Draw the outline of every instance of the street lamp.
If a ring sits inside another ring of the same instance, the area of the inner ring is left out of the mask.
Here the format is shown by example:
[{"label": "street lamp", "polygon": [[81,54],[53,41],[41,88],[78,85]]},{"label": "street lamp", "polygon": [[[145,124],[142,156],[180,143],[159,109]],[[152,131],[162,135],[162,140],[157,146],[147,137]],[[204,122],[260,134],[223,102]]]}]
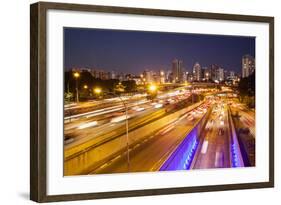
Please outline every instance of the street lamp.
[{"label": "street lamp", "polygon": [[155,92],[157,90],[157,86],[155,85],[150,85],[148,88],[150,92]]},{"label": "street lamp", "polygon": [[83,86],[84,89],[88,89],[88,86],[86,85]]},{"label": "street lamp", "polygon": [[94,89],[94,93],[98,95],[101,94],[102,91],[101,88],[97,88],[99,87],[95,88]]},{"label": "street lamp", "polygon": [[[116,94],[112,92],[108,92],[108,93],[113,94],[113,95],[118,97],[122,103],[125,109],[125,113],[126,127],[126,139],[127,155],[127,167],[129,173],[130,170],[130,164],[129,147],[129,135],[128,118],[128,108],[125,102],[121,97],[121,96]],[[97,87],[95,88],[94,89],[94,93],[98,95],[102,93],[102,89],[98,87]]]},{"label": "street lamp", "polygon": [[78,88],[78,79],[80,76],[79,72],[75,72],[73,75],[76,80],[76,102],[79,103],[79,94],[78,91],[79,93]]}]

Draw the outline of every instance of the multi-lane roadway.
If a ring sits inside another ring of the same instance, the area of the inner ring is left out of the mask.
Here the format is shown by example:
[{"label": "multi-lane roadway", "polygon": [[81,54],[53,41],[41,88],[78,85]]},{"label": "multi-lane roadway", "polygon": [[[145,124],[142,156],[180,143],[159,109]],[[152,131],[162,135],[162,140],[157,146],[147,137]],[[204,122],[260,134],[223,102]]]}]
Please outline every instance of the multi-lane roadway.
[{"label": "multi-lane roadway", "polygon": [[194,109],[193,109],[181,114],[176,120],[169,124],[168,124],[158,131],[153,135],[149,136],[145,139],[132,147],[130,152],[130,156],[129,171],[127,160],[126,153],[120,155],[102,165],[91,173],[109,173],[128,172],[155,171],[159,169],[161,165],[166,159],[175,149],[186,136],[201,117],[205,115],[210,106],[210,105],[207,101]]},{"label": "multi-lane roadway", "polygon": [[[249,126],[254,136],[254,119],[251,117],[253,112],[242,105],[233,107],[232,100],[225,98],[223,99],[215,97],[195,103],[192,99],[190,90],[182,88],[161,93],[152,101],[147,99],[145,95],[139,95],[131,97],[114,98],[99,100],[77,104],[69,104],[65,106],[64,132],[65,136],[64,142],[65,158],[65,163],[70,158],[78,153],[83,152],[89,147],[105,140],[117,140],[114,146],[120,146],[120,150],[114,147],[114,152],[103,160],[96,160],[97,164],[83,173],[89,174],[155,171],[159,170],[161,166],[175,151],[180,145],[197,123],[208,113],[206,121],[198,139],[199,143],[190,169],[225,168],[231,167],[230,157],[231,153],[230,145],[231,143],[229,117],[229,111],[230,105],[232,110],[239,109],[242,116],[241,121]],[[124,149],[124,137],[126,133],[125,120],[128,119],[129,129],[129,145],[128,149]],[[125,114],[124,102],[126,104],[127,110],[127,117]]]},{"label": "multi-lane roadway", "polygon": [[198,148],[198,154],[195,159],[195,163],[194,164],[193,169],[216,168],[225,168],[230,167],[230,153],[229,149],[230,145],[230,136],[228,115],[228,111],[227,104],[220,101],[214,105],[210,116],[208,120],[204,130],[201,135],[201,140],[202,142]]}]

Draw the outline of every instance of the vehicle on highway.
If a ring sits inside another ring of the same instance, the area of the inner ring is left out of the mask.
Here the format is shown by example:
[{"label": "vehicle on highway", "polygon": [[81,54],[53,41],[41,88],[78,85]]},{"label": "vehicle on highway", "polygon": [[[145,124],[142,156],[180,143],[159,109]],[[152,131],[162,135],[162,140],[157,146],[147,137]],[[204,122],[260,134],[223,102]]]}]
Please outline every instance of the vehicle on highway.
[{"label": "vehicle on highway", "polygon": [[220,128],[218,132],[218,134],[221,135],[219,136],[224,135],[224,129]]},{"label": "vehicle on highway", "polygon": [[69,136],[66,136],[64,139],[64,145],[66,145],[72,143],[74,140],[74,138]]}]

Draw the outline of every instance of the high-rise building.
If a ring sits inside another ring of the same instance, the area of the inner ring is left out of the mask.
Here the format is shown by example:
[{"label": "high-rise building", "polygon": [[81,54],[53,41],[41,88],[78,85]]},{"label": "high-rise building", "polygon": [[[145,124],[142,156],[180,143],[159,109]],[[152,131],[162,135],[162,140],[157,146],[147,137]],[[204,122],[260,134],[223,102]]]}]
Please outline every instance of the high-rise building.
[{"label": "high-rise building", "polygon": [[202,76],[201,73],[202,75],[201,71],[201,67],[199,63],[197,62],[196,62],[193,67],[193,76],[195,81],[201,81]]},{"label": "high-rise building", "polygon": [[183,82],[186,83],[187,83],[188,79],[188,76],[189,72],[188,71],[184,71],[183,74]]},{"label": "high-rise building", "polygon": [[211,71],[208,67],[204,67],[203,69],[202,67],[202,80],[207,81],[209,81],[211,78]]},{"label": "high-rise building", "polygon": [[164,84],[165,82],[165,74],[164,70],[160,70],[159,72],[160,80],[160,84]]},{"label": "high-rise building", "polygon": [[229,73],[228,78],[231,79],[235,79],[236,78],[235,73],[234,71],[229,71]]},{"label": "high-rise building", "polygon": [[217,75],[217,71],[219,68],[220,67],[216,64],[212,64],[209,69],[210,69],[210,79],[213,81],[217,81],[218,79]]},{"label": "high-rise building", "polygon": [[147,70],[146,69],[143,73],[143,77],[144,77],[146,83],[153,83],[154,82],[153,71]]},{"label": "high-rise building", "polygon": [[174,59],[172,62],[172,66],[173,78],[173,82],[178,83],[182,82],[183,80],[183,62],[182,60]]},{"label": "high-rise building", "polygon": [[189,82],[193,82],[194,78],[193,77],[193,72],[192,74],[191,72],[187,74],[187,81]]},{"label": "high-rise building", "polygon": [[117,74],[115,70],[112,70],[110,73],[110,79],[116,79],[117,78]]},{"label": "high-rise building", "polygon": [[219,68],[217,71],[217,79],[219,82],[224,81],[224,69],[223,68]]},{"label": "high-rise building", "polygon": [[165,81],[169,83],[172,83],[173,81],[173,75],[172,70],[168,70],[166,73],[166,80]]},{"label": "high-rise building", "polygon": [[226,76],[225,75],[225,70],[223,68],[216,64],[212,64],[209,69],[210,74],[210,78],[208,78],[215,82],[219,82],[224,81]]},{"label": "high-rise building", "polygon": [[248,55],[244,55],[242,58],[242,78],[248,77],[250,75],[254,72],[255,68],[255,60],[252,56]]}]

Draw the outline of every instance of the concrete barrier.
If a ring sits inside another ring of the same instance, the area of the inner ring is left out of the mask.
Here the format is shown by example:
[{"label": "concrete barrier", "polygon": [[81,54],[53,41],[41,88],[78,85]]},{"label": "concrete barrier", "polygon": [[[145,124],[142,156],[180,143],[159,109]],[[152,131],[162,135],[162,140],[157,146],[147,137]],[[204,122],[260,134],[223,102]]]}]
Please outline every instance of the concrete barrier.
[{"label": "concrete barrier", "polygon": [[230,150],[230,154],[231,166],[234,167],[244,167],[244,163],[240,148],[240,147],[236,132],[232,117],[230,110],[229,108],[228,111],[228,115],[230,127],[230,143],[231,141]]}]

